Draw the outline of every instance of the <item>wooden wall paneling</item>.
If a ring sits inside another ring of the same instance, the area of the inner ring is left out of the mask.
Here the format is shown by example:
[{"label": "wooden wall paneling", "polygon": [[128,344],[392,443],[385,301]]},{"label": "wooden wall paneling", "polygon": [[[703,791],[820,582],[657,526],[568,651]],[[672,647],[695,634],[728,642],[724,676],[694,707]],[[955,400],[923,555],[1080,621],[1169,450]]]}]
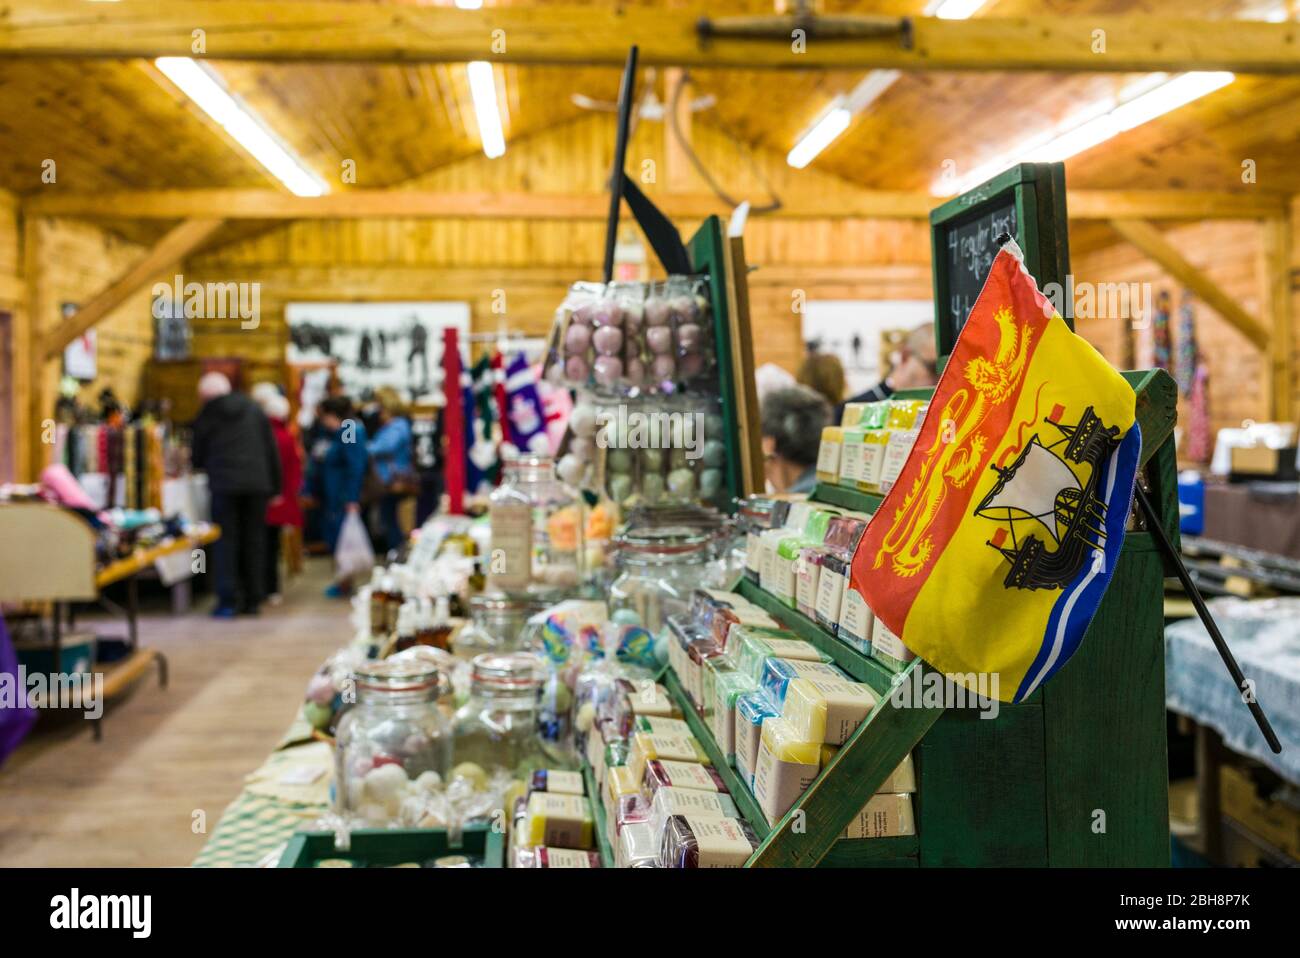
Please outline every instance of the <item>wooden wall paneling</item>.
[{"label": "wooden wall paneling", "polygon": [[1294,421],[1295,361],[1293,330],[1291,263],[1292,247],[1290,217],[1263,222],[1260,227],[1262,235],[1259,261],[1261,282],[1270,330],[1269,357],[1271,388],[1271,416],[1278,421]]}]

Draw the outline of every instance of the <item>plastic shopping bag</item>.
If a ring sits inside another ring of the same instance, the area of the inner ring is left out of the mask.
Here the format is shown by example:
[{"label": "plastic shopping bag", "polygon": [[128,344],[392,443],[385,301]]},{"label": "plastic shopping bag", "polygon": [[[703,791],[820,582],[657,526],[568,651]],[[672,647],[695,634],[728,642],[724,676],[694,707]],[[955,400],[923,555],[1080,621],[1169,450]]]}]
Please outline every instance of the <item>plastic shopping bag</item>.
[{"label": "plastic shopping bag", "polygon": [[368,575],[375,563],[375,557],[368,534],[359,514],[355,512],[349,512],[344,519],[336,545],[335,557],[338,580],[342,580]]}]

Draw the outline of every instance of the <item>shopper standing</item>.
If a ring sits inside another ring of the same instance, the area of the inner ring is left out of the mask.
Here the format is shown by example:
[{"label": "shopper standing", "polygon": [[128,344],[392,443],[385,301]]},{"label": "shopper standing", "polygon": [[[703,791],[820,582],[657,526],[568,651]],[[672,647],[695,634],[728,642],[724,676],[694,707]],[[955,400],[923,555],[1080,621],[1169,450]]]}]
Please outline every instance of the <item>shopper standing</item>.
[{"label": "shopper standing", "polygon": [[396,391],[390,387],[382,387],[374,393],[379,406],[376,433],[367,446],[377,474],[384,490],[378,504],[382,540],[386,550],[400,549],[405,537],[398,518],[398,508],[401,501],[418,491],[417,480],[412,467],[412,430],[407,408]]},{"label": "shopper standing", "polygon": [[226,619],[237,614],[256,614],[265,594],[265,517],[268,500],[281,488],[281,463],[269,420],[255,402],[245,394],[232,392],[228,378],[219,372],[209,372],[200,379],[198,390],[203,406],[193,425],[192,460],[194,467],[207,473],[213,521],[221,527],[221,537],[215,546],[215,573],[218,604],[213,614]]},{"label": "shopper standing", "polygon": [[266,513],[266,594],[271,605],[278,605],[281,600],[279,569],[281,557],[282,531],[284,527],[303,528],[303,518],[299,500],[303,476],[303,458],[296,439],[289,428],[290,403],[286,397],[278,394],[264,401],[263,408],[270,422],[278,453],[282,481],[279,491],[270,500]]},{"label": "shopper standing", "polygon": [[[346,396],[335,396],[322,401],[318,409],[321,424],[328,432],[328,445],[321,459],[312,469],[309,493],[320,505],[322,535],[330,554],[334,554],[344,519],[351,513],[359,513],[362,494],[369,461],[365,428],[356,416],[351,402]],[[334,583],[325,592],[334,598],[343,594],[346,583]]]},{"label": "shopper standing", "polygon": [[808,387],[798,385],[772,391],[763,398],[761,405],[761,441],[764,454],[766,477],[775,493],[810,493],[816,483],[816,467],[822,430],[830,423],[831,409],[824,397]]}]

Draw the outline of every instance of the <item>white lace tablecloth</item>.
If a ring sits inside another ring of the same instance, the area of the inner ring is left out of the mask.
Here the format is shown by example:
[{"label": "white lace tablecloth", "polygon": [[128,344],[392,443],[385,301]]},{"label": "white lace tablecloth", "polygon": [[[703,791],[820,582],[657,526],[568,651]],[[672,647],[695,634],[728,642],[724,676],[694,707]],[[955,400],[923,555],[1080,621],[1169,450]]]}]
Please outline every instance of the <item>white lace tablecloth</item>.
[{"label": "white lace tablecloth", "polygon": [[1249,601],[1235,598],[1220,598],[1209,603],[1209,608],[1248,681],[1254,681],[1255,697],[1265,711],[1284,749],[1280,755],[1272,754],[1199,618],[1192,618],[1174,623],[1166,627],[1166,695],[1168,708],[1218,730],[1228,748],[1261,761],[1292,783],[1300,784],[1300,597]]}]

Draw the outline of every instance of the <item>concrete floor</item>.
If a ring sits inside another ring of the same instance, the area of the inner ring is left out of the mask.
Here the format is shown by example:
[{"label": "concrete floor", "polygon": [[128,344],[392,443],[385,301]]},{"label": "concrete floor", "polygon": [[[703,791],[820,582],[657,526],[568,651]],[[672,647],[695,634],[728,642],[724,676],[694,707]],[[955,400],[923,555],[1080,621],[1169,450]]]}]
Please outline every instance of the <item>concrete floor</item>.
[{"label": "concrete floor", "polygon": [[[0,866],[186,866],[194,859],[208,837],[195,823],[201,810],[209,832],[241,787],[243,777],[261,764],[291,723],[310,675],[348,636],[346,601],[325,599],[320,593],[328,579],[328,560],[308,560],[307,572],[287,589],[284,604],[257,617],[215,621],[207,616],[212,597],[203,597],[189,615],[173,617],[160,607],[141,616],[140,641],[164,652],[170,663],[170,687],[160,690],[155,669],[105,709],[102,742],[94,742],[89,722],[79,717],[44,715],[20,749],[0,769]],[[99,634],[120,634],[124,627],[95,619]]]}]

